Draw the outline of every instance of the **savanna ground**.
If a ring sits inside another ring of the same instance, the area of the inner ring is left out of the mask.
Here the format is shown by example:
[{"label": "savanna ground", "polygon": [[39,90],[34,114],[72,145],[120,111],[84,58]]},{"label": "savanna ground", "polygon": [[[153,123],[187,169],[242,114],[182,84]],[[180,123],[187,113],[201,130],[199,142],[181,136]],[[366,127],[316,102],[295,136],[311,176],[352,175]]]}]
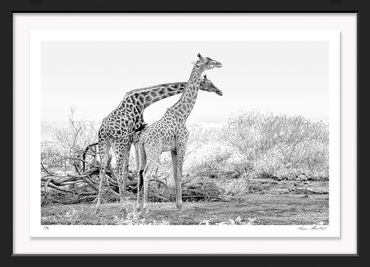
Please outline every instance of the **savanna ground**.
[{"label": "savanna ground", "polygon": [[132,224],[165,224],[176,225],[231,224],[279,225],[299,225],[328,224],[328,182],[302,182],[276,181],[269,179],[261,179],[253,183],[270,187],[262,191],[247,194],[242,198],[225,201],[207,201],[185,202],[182,211],[177,210],[174,202],[151,202],[148,206],[148,210],[141,212],[135,212],[135,200],[129,200],[125,206],[128,213],[122,212],[119,202],[102,204],[98,212],[96,213],[94,204],[87,203],[66,205],[58,204],[51,204],[42,208],[41,224],[46,225],[109,225]]},{"label": "savanna ground", "polygon": [[[95,142],[98,124],[94,122],[74,121],[72,112],[68,127],[53,129],[51,140],[42,141],[41,164],[41,195],[42,199],[41,220],[42,225],[113,225],[128,224],[133,225],[150,224],[191,225],[224,224],[286,225],[329,224],[329,131],[328,123],[311,121],[301,116],[293,116],[253,113],[246,113],[231,117],[226,124],[216,127],[205,127],[201,125],[188,126],[190,134],[185,161],[182,184],[184,205],[182,212],[175,209],[174,183],[172,176],[172,165],[169,155],[162,155],[161,166],[150,183],[148,210],[141,212],[135,211],[136,183],[134,155],[130,158],[130,174],[127,189],[126,213],[122,211],[118,199],[118,187],[113,172],[107,178],[108,186],[103,194],[103,203],[98,212],[94,211],[100,166],[98,154],[90,145]],[[114,169],[114,157],[111,168]]]}]

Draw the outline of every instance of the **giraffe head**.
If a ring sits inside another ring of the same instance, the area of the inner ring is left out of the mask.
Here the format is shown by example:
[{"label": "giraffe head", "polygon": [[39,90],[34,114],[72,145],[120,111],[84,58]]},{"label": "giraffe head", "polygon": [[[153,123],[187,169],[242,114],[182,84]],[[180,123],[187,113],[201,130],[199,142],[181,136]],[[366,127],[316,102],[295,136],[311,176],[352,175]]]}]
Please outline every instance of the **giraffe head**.
[{"label": "giraffe head", "polygon": [[204,76],[200,84],[200,85],[199,89],[203,91],[212,92],[216,93],[216,94],[221,96],[223,95],[222,91],[217,88],[212,82],[212,81],[208,79],[206,75],[204,75]]},{"label": "giraffe head", "polygon": [[205,70],[211,69],[217,67],[217,68],[222,67],[222,63],[219,62],[208,57],[203,57],[199,52],[198,55],[198,60],[193,64],[200,69]]}]

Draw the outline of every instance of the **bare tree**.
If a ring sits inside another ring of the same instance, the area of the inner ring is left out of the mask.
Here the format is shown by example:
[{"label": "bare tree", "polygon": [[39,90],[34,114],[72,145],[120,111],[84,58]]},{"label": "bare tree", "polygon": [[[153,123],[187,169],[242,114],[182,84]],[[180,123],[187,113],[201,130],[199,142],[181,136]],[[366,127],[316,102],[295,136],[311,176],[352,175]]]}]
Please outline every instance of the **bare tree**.
[{"label": "bare tree", "polygon": [[65,128],[55,130],[54,139],[58,152],[59,150],[61,155],[64,159],[64,168],[65,174],[67,171],[68,161],[76,161],[75,164],[81,164],[84,162],[77,157],[82,154],[81,152],[90,144],[95,143],[97,139],[97,126],[95,122],[91,121],[80,121],[75,119],[75,107],[71,107],[69,118],[69,125]]}]

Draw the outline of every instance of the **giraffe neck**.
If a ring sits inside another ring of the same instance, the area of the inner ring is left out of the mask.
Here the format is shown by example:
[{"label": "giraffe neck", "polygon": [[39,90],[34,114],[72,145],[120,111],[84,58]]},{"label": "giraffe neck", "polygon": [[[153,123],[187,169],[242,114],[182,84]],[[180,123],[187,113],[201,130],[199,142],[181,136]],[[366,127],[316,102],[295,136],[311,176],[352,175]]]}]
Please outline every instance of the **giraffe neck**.
[{"label": "giraffe neck", "polygon": [[183,93],[184,89],[186,85],[186,82],[179,82],[173,83],[163,84],[145,88],[133,90],[128,92],[125,97],[126,99],[131,98],[131,100],[139,110],[141,112],[143,112],[145,108],[156,102],[174,95],[178,94]]},{"label": "giraffe neck", "polygon": [[188,82],[185,87],[184,91],[181,97],[171,108],[175,113],[178,118],[179,119],[185,122],[190,114],[193,108],[196,101],[201,81],[201,77],[203,70],[195,66],[194,67]]}]

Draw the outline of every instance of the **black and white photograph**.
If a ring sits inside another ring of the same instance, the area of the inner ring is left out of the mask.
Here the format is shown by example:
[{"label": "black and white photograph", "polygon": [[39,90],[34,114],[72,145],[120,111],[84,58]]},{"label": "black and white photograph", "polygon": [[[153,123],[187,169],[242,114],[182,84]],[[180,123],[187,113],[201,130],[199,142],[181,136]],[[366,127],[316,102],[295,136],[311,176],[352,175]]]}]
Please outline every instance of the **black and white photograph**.
[{"label": "black and white photograph", "polygon": [[351,255],[358,252],[358,232],[357,126],[357,22],[356,14],[183,13],[118,13],[92,14],[14,14],[13,23],[13,99],[13,151],[13,250],[15,255],[92,255],[96,256],[137,255],[263,255]]},{"label": "black and white photograph", "polygon": [[252,41],[41,41],[41,179],[40,186],[41,208],[41,225],[205,225],[311,225],[323,229],[331,223],[329,219],[329,185],[337,177],[330,177],[329,143],[330,123],[329,109],[330,59],[330,41]]},{"label": "black and white photograph", "polygon": [[15,169],[15,245],[17,253],[76,254],[199,254],[203,253],[250,254],[349,253],[356,247],[355,218],[356,179],[352,171],[356,163],[354,154],[355,106],[355,17],[350,15],[228,15],[143,15],[63,15],[16,15],[15,54],[16,143],[14,156],[23,167]]}]

